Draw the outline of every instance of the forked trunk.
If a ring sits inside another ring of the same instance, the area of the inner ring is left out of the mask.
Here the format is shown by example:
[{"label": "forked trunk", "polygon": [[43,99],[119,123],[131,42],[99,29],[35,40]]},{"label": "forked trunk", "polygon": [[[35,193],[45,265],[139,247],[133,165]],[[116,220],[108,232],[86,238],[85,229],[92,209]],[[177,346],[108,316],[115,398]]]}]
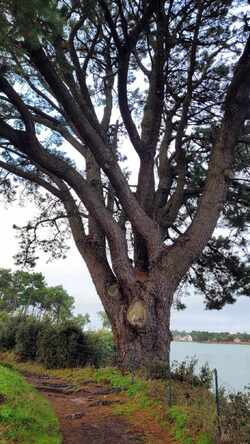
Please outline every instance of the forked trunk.
[{"label": "forked trunk", "polygon": [[111,320],[118,357],[118,363],[121,368],[132,370],[137,369],[145,369],[147,373],[151,375],[160,372],[168,371],[169,367],[169,357],[171,337],[171,333],[169,328],[170,322],[170,311],[172,299],[172,295],[167,287],[166,282],[150,280],[144,280],[140,279],[130,295],[128,303],[120,305],[119,313],[117,317]]}]

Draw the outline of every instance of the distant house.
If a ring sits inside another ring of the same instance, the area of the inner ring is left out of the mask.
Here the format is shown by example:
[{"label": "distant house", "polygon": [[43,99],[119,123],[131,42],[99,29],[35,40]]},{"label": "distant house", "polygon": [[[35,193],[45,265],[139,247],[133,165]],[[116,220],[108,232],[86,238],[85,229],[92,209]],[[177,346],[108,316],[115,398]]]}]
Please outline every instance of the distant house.
[{"label": "distant house", "polygon": [[240,344],[242,342],[240,338],[236,337],[237,338],[234,338],[233,342],[237,344]]},{"label": "distant house", "polygon": [[185,342],[192,342],[192,336],[190,335],[180,336],[182,335],[177,335],[173,337],[174,341]]},{"label": "distant house", "polygon": [[185,339],[184,340],[188,342],[192,342],[192,336],[190,335],[188,335],[184,337]]}]

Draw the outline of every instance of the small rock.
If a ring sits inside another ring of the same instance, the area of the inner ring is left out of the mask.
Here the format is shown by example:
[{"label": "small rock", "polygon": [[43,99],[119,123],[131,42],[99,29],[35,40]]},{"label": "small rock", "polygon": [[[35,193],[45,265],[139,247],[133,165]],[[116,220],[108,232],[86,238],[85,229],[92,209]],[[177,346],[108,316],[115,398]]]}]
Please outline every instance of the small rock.
[{"label": "small rock", "polygon": [[123,402],[119,400],[97,400],[95,401],[90,403],[89,406],[90,407],[94,407],[102,405],[102,406],[106,406],[111,405],[117,403],[121,404]]},{"label": "small rock", "polygon": [[70,414],[65,416],[65,419],[72,419],[70,420],[78,419],[86,415],[85,414],[84,412],[77,412],[79,413]]}]

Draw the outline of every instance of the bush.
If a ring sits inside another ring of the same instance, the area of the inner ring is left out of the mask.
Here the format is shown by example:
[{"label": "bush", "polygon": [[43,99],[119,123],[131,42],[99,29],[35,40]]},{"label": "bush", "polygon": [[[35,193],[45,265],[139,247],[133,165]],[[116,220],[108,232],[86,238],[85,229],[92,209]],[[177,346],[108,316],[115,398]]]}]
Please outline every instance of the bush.
[{"label": "bush", "polygon": [[51,326],[46,326],[48,327],[39,333],[37,344],[37,359],[42,363],[48,368],[57,368],[57,363],[59,351],[59,343],[58,332],[56,328]]},{"label": "bush", "polygon": [[209,369],[208,364],[202,366],[199,373],[195,373],[195,367],[197,366],[198,360],[193,356],[190,360],[186,359],[186,360],[180,362],[174,361],[171,368],[171,376],[172,378],[181,382],[187,382],[195,386],[204,386],[210,389],[213,378],[213,372]]},{"label": "bush", "polygon": [[16,334],[18,329],[20,325],[23,320],[19,317],[9,317],[7,320],[0,322],[0,350],[2,351],[11,350],[15,348],[16,344]]},{"label": "bush", "polygon": [[44,328],[44,324],[38,320],[32,319],[27,319],[21,323],[18,327],[16,333],[16,340],[15,351],[20,355],[21,359],[26,360],[35,360],[37,356],[37,343],[38,337],[40,333]]},{"label": "bush", "polygon": [[210,387],[211,389],[213,378],[213,372],[209,367],[208,363],[205,363],[200,369],[199,376],[199,380],[202,385],[209,389]]},{"label": "bush", "polygon": [[110,366],[114,365],[115,359],[115,350],[112,333],[108,331],[100,331],[96,332],[90,332],[86,333],[89,349],[89,364],[94,366],[98,368],[101,367]]},{"label": "bush", "polygon": [[250,393],[236,392],[238,393],[231,393],[227,395],[221,393],[220,399],[221,405],[221,426],[224,439],[235,444],[245,444],[250,443]]},{"label": "bush", "polygon": [[56,368],[77,367],[85,365],[90,359],[90,352],[86,334],[83,333],[81,329],[72,323],[68,323],[58,328],[51,326],[39,334],[38,345],[38,359],[48,368]]}]

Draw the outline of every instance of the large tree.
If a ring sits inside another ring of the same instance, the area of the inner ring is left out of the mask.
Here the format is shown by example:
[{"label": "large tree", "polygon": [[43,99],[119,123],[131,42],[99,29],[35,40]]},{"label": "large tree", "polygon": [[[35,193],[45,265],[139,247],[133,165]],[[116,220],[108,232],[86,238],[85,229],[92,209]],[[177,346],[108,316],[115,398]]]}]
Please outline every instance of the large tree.
[{"label": "large tree", "polygon": [[[26,184],[25,191],[30,199],[32,194],[41,214],[20,230],[22,253],[18,258],[20,262],[33,264],[36,246],[56,257],[64,254],[67,234],[70,229],[76,245],[87,266],[111,324],[122,365],[148,366],[168,361],[171,336],[169,328],[170,314],[174,294],[184,280],[194,284],[205,294],[208,307],[221,308],[225,302],[233,302],[236,294],[249,294],[249,274],[244,254],[247,237],[246,231],[250,220],[247,169],[249,162],[247,123],[249,116],[250,72],[250,45],[248,21],[235,0],[77,0],[1,0],[1,56],[0,79],[1,103],[0,114],[1,158],[0,162],[2,191],[8,200],[13,200],[17,187]],[[138,159],[138,169],[134,168],[132,177],[123,161],[124,156],[134,150]],[[231,231],[233,238],[229,239],[221,231],[212,236],[218,221]]]}]

